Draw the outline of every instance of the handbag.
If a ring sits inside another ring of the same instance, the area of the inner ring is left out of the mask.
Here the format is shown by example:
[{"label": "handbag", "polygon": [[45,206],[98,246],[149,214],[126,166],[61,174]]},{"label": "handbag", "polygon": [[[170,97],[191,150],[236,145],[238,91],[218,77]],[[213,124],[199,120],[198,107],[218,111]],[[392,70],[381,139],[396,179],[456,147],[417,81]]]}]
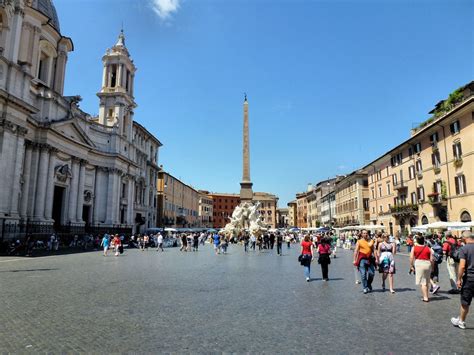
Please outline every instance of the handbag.
[{"label": "handbag", "polygon": [[119,248],[119,253],[122,254],[123,254],[124,250],[122,245],[120,245]]}]

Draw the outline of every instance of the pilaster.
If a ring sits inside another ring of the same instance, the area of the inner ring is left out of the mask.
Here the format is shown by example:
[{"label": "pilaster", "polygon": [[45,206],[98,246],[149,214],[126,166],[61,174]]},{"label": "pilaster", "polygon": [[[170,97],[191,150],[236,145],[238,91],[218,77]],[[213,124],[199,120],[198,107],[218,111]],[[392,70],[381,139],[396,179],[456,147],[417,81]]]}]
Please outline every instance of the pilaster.
[{"label": "pilaster", "polygon": [[76,221],[77,209],[78,186],[79,174],[79,159],[73,157],[71,162],[72,168],[72,177],[70,181],[69,192],[69,212],[68,210],[69,221],[74,223]]}]

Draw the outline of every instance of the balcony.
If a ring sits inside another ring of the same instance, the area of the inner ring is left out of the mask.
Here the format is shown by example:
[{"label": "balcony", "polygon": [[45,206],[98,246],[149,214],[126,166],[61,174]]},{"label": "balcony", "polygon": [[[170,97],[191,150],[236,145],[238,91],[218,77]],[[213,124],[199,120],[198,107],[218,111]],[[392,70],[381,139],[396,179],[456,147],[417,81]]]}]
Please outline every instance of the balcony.
[{"label": "balcony", "polygon": [[421,171],[417,171],[416,175],[418,179],[422,179],[423,177],[423,173]]},{"label": "balcony", "polygon": [[453,165],[456,167],[454,168],[459,168],[463,165],[463,161],[462,157],[458,156],[460,157],[455,157],[453,163]]},{"label": "balcony", "polygon": [[431,144],[432,150],[434,153],[439,151],[438,144],[437,142],[432,142]]},{"label": "balcony", "polygon": [[396,205],[390,208],[392,215],[397,216],[402,216],[417,215],[418,209],[418,205],[416,204],[409,204],[405,205]]},{"label": "balcony", "polygon": [[398,191],[407,189],[407,185],[406,185],[405,181],[401,180],[399,181],[398,181],[393,184],[394,188],[394,189]]},{"label": "balcony", "polygon": [[438,174],[442,171],[441,170],[440,166],[433,166],[433,170],[435,174]]},{"label": "balcony", "polygon": [[446,203],[446,197],[441,194],[437,192],[434,192],[428,195],[428,197],[429,203],[434,206],[439,205]]}]

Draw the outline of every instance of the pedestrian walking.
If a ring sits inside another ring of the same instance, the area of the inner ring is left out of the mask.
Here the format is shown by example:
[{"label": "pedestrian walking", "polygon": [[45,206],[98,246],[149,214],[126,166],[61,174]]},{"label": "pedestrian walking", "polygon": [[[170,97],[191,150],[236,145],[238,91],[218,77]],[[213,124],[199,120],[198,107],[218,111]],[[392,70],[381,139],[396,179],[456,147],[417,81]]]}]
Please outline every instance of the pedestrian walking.
[{"label": "pedestrian walking", "polygon": [[182,251],[186,252],[187,250],[187,236],[184,234],[182,234],[181,239],[181,246],[180,251]]},{"label": "pedestrian walking", "polygon": [[250,236],[246,233],[245,232],[242,238],[244,246],[244,251],[246,254],[249,250],[250,237],[248,237]]},{"label": "pedestrian walking", "polygon": [[197,252],[198,251],[199,241],[199,234],[195,233],[193,237],[193,251]]},{"label": "pedestrian walking", "polygon": [[396,252],[396,247],[395,243],[390,242],[389,235],[385,233],[382,236],[383,242],[379,243],[378,248],[376,254],[376,262],[379,268],[379,271],[382,275],[382,290],[385,291],[386,287],[386,280],[388,277],[389,281],[390,292],[393,294],[395,293],[394,286],[394,280],[393,276],[395,273],[395,261],[394,256]]},{"label": "pedestrian walking", "polygon": [[301,264],[304,268],[304,274],[307,282],[311,281],[310,280],[311,262],[313,258],[313,244],[309,236],[310,235],[306,235],[301,243],[301,250],[299,258],[299,260]]},{"label": "pedestrian walking", "polygon": [[439,264],[441,264],[443,260],[443,251],[442,247],[435,238],[438,236],[428,235],[424,238],[426,239],[426,244],[432,249],[433,253],[434,263],[433,261],[430,277],[431,290],[430,293],[435,295],[439,291],[440,287],[439,282]]},{"label": "pedestrian walking", "polygon": [[256,239],[255,235],[251,234],[250,237],[250,245],[252,250],[255,251],[256,249],[256,243],[257,239]]},{"label": "pedestrian walking", "polygon": [[460,250],[461,246],[459,241],[452,235],[451,231],[447,231],[445,237],[446,235],[446,239],[443,245],[443,252],[446,258],[447,268],[451,286],[451,290],[447,293],[454,294],[460,293],[457,287],[458,278],[457,280],[460,257]]},{"label": "pedestrian walking", "polygon": [[373,257],[373,253],[374,241],[372,240],[369,241],[369,235],[367,230],[362,230],[361,238],[357,241],[354,254],[354,264],[358,269],[361,275],[362,286],[363,288],[363,293],[366,294],[372,291],[372,284],[374,276],[375,270],[375,258]]},{"label": "pedestrian walking", "polygon": [[219,234],[215,233],[212,238],[213,240],[213,241],[214,250],[216,254],[217,256],[220,252],[219,250],[220,242],[220,238]]},{"label": "pedestrian walking", "polygon": [[279,232],[276,236],[277,251],[277,255],[281,256],[282,255],[282,251],[283,237]]},{"label": "pedestrian walking", "polygon": [[460,252],[460,259],[457,286],[461,291],[461,299],[460,316],[451,319],[452,324],[462,329],[466,329],[466,317],[467,317],[474,293],[474,235],[470,232],[466,230],[463,234],[464,243],[465,243]]},{"label": "pedestrian walking", "polygon": [[100,246],[103,247],[103,255],[106,256],[107,256],[108,249],[109,247],[109,243],[110,243],[108,234],[104,234],[104,235],[101,242]]},{"label": "pedestrian walking", "polygon": [[421,289],[422,299],[423,302],[429,302],[429,296],[428,292],[429,288],[431,272],[434,260],[433,257],[433,252],[431,248],[425,244],[425,240],[423,236],[417,236],[416,240],[416,244],[412,250],[410,257],[410,264],[411,266],[410,273],[415,272],[416,284],[420,286]]},{"label": "pedestrian walking", "polygon": [[330,256],[331,252],[331,248],[330,239],[326,237],[325,237],[321,239],[319,244],[317,248],[318,248],[318,252],[319,256],[318,258],[318,262],[321,266],[322,275],[323,281],[329,281],[328,273],[329,265],[331,262]]},{"label": "pedestrian walking", "polygon": [[116,234],[113,239],[114,250],[115,252],[115,256],[119,256],[120,254],[120,248],[122,245],[121,240],[118,235],[119,234]]},{"label": "pedestrian walking", "polygon": [[276,237],[275,239],[275,234],[273,233],[271,233],[269,238],[270,248],[272,251],[274,248],[275,241]]},{"label": "pedestrian walking", "polygon": [[290,249],[291,247],[291,237],[288,233],[288,235],[286,235],[285,240],[287,244],[287,249]]},{"label": "pedestrian walking", "polygon": [[161,233],[158,233],[157,240],[157,251],[162,250],[160,251],[164,252],[163,245],[163,237]]}]

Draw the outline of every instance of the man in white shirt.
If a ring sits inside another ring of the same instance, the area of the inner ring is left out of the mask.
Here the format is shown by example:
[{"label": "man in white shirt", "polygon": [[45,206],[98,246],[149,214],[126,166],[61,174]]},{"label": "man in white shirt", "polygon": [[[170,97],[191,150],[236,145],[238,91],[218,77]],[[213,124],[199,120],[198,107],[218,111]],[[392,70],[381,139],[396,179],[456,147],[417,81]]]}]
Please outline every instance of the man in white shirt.
[{"label": "man in white shirt", "polygon": [[163,237],[160,232],[159,232],[157,236],[157,250],[158,252],[161,248],[162,253],[164,251],[163,246]]}]

